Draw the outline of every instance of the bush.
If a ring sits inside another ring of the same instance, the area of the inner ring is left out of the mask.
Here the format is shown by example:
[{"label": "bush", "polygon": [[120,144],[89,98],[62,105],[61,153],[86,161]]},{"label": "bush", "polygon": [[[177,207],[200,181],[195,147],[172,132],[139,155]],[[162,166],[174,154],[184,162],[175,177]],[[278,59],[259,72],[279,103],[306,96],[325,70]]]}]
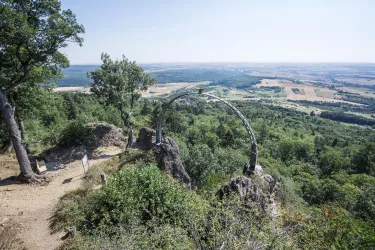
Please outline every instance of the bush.
[{"label": "bush", "polygon": [[60,140],[59,141],[59,145],[68,147],[71,146],[78,146],[85,145],[89,142],[92,135],[90,128],[88,128],[82,120],[76,120],[72,122],[62,131]]},{"label": "bush", "polygon": [[197,196],[169,180],[156,166],[152,165],[146,166],[135,166],[124,169],[109,179],[109,184],[102,189],[97,191],[93,197],[93,206],[88,219],[98,228],[110,225],[123,225],[135,222],[142,224],[159,221],[173,225],[186,225],[193,215],[197,214],[205,203]]},{"label": "bush", "polygon": [[[204,224],[205,216],[208,207],[207,203],[197,195],[176,184],[165,175],[154,165],[139,165],[126,167],[108,179],[108,184],[101,189],[92,191],[78,190],[64,196],[58,204],[51,225],[54,232],[58,231],[74,224],[85,240],[95,236],[101,241],[106,241],[105,236],[115,239],[127,239],[131,237],[145,238],[150,237],[154,239],[145,244],[156,244],[160,247],[170,244],[170,249],[174,249],[175,244],[174,239],[181,239],[181,242],[187,243],[186,236],[193,228],[197,228]],[[160,228],[170,233],[165,235],[156,229]]]},{"label": "bush", "polygon": [[100,232],[96,232],[92,235],[82,236],[81,234],[72,241],[68,241],[61,249],[69,250],[84,249],[91,250],[114,249],[125,249],[129,250],[148,249],[177,249],[186,250],[193,249],[192,242],[188,236],[186,231],[180,228],[166,225],[155,227],[152,231],[143,226],[129,228],[121,227],[111,234]]},{"label": "bush", "polygon": [[371,221],[375,221],[375,186],[369,184],[365,184],[358,193],[356,199],[354,210],[358,216]]},{"label": "bush", "polygon": [[221,148],[217,148],[215,151],[214,155],[222,169],[226,175],[233,175],[233,173],[242,171],[243,170],[243,166],[246,164],[248,159],[238,151],[230,148],[225,149]]},{"label": "bush", "polygon": [[188,174],[192,179],[193,184],[197,186],[201,185],[202,181],[208,176],[213,174],[224,173],[213,154],[212,154],[211,150],[208,145],[202,144],[197,144],[190,149],[188,158],[184,161],[184,165]]},{"label": "bush", "polygon": [[352,218],[346,211],[336,204],[331,204],[323,206],[309,217],[300,218],[292,223],[287,219],[283,221],[288,221],[288,226],[294,226],[295,229],[293,234],[290,234],[295,241],[295,248],[302,249],[371,249],[375,243],[375,233],[374,228],[360,220]]}]

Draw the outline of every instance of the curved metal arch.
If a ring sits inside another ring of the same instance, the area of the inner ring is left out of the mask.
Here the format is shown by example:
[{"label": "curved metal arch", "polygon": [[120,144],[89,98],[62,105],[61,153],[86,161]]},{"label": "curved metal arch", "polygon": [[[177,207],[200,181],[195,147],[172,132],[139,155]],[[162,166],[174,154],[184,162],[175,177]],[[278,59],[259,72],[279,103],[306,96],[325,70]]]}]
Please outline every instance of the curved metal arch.
[{"label": "curved metal arch", "polygon": [[250,146],[251,154],[249,164],[245,165],[244,172],[253,173],[255,169],[257,162],[257,157],[258,153],[256,139],[252,129],[249,122],[239,110],[233,105],[227,101],[220,98],[212,94],[204,93],[198,92],[200,93],[185,93],[177,96],[170,100],[166,106],[162,110],[159,116],[157,124],[156,133],[156,144],[159,145],[162,141],[162,126],[165,113],[173,102],[178,99],[185,96],[197,95],[201,95],[213,98],[218,100],[224,103],[232,109],[243,122],[251,141],[251,148]]}]

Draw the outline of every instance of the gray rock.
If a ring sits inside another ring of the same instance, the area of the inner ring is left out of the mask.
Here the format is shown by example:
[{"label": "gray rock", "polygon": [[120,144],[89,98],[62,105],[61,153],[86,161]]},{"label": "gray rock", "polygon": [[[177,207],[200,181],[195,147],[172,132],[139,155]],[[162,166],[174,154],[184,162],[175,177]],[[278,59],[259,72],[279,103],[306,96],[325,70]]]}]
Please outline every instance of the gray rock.
[{"label": "gray rock", "polygon": [[90,138],[90,141],[88,146],[94,148],[102,147],[115,146],[123,148],[125,147],[127,143],[127,139],[123,134],[123,133],[122,129],[112,125],[106,124],[102,124],[98,123],[100,124],[90,124],[87,126],[91,129],[92,133],[92,138]]},{"label": "gray rock", "polygon": [[181,183],[185,185],[190,188],[191,186],[191,180],[189,176],[186,172],[180,158],[179,149],[176,143],[170,138],[166,137],[164,141],[158,146],[159,162],[159,167],[168,174]]},{"label": "gray rock", "polygon": [[104,124],[90,124],[86,126],[92,130],[88,138],[88,143],[86,146],[82,146],[66,148],[61,146],[56,146],[46,150],[35,157],[39,160],[44,160],[48,164],[53,162],[59,165],[61,162],[66,163],[76,160],[82,159],[85,154],[88,154],[89,158],[92,156],[91,154],[96,148],[100,147],[104,147],[115,146],[124,148],[127,144],[127,140],[123,133],[122,129],[112,125]]},{"label": "gray rock", "polygon": [[228,183],[218,190],[216,194],[219,200],[223,201],[225,197],[229,197],[235,195],[239,196],[244,207],[251,208],[258,208],[258,210],[263,212],[268,215],[272,219],[278,218],[279,213],[277,203],[274,197],[274,193],[276,185],[276,180],[272,176],[268,174],[264,174],[263,168],[258,164],[255,169],[254,173],[251,177],[239,176],[231,179]]},{"label": "gray rock", "polygon": [[267,174],[264,175],[264,180],[268,183],[269,189],[269,193],[273,193],[274,190],[276,185],[276,181],[271,175]]},{"label": "gray rock", "polygon": [[[240,196],[242,201],[243,201],[245,206],[249,207],[253,207],[255,206],[265,211],[266,205],[266,198],[262,190],[259,186],[255,184],[253,180],[247,177],[243,176],[239,176],[232,179],[217,192],[216,194],[221,201],[226,197],[236,194]],[[249,202],[247,201],[252,201],[253,203]]]},{"label": "gray rock", "polygon": [[140,149],[147,150],[152,149],[155,145],[155,139],[156,131],[150,128],[144,127],[140,129],[138,137],[134,146],[135,147]]}]

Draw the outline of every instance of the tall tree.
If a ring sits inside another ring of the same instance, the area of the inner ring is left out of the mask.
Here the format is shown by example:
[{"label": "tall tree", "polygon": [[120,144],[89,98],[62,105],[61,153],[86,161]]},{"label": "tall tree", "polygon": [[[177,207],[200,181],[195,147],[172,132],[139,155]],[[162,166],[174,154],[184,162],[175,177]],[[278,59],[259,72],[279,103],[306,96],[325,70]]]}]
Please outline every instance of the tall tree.
[{"label": "tall tree", "polygon": [[42,177],[33,173],[25,148],[22,143],[21,134],[15,118],[15,106],[11,99],[13,92],[21,86],[31,88],[50,81],[55,76],[60,74],[60,67],[69,67],[69,60],[57,50],[67,46],[69,42],[78,43],[81,47],[83,40],[79,35],[84,32],[83,26],[77,23],[75,15],[69,10],[61,10],[61,3],[57,0],[0,0],[0,108],[2,116],[7,126],[20,168],[22,176],[31,182],[37,182]]},{"label": "tall tree", "polygon": [[106,103],[119,109],[122,118],[125,126],[128,128],[128,147],[132,146],[134,140],[133,129],[133,123],[131,120],[135,102],[141,97],[141,91],[145,91],[150,86],[155,84],[155,79],[143,71],[141,67],[137,65],[135,61],[131,62],[124,55],[122,59],[113,61],[108,54],[103,53],[101,56],[102,64],[100,69],[88,73],[88,76],[94,81],[90,90],[94,93]]}]

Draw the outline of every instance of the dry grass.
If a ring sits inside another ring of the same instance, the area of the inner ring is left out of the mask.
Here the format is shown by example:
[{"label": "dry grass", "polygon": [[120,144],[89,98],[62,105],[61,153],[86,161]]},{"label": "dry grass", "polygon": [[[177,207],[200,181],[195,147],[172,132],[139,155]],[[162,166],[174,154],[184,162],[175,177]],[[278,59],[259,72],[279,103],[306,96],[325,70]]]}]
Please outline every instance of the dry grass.
[{"label": "dry grass", "polygon": [[111,174],[115,173],[118,169],[120,162],[120,158],[119,156],[115,156],[103,162],[94,165],[90,167],[85,176],[85,180],[83,184],[83,188],[86,189],[91,189],[101,183],[101,173],[110,174]]}]

